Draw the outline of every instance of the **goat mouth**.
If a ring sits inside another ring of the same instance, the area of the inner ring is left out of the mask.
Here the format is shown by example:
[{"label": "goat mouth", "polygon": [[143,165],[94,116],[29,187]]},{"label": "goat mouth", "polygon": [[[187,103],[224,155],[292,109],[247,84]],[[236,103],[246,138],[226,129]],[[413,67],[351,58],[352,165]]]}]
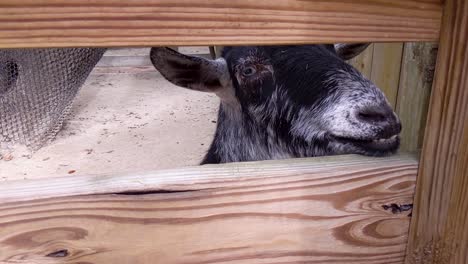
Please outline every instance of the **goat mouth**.
[{"label": "goat mouth", "polygon": [[398,149],[400,142],[399,134],[395,134],[387,138],[374,138],[364,139],[345,137],[339,137],[335,136],[335,139],[340,142],[346,144],[350,144],[363,150],[371,152],[375,155],[376,154],[384,154],[390,152],[394,152]]}]

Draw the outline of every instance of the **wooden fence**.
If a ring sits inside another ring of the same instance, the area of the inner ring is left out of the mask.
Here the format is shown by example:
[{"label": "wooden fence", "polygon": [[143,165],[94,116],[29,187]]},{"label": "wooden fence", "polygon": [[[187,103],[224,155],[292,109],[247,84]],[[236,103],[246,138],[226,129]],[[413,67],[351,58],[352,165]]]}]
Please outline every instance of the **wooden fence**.
[{"label": "wooden fence", "polygon": [[[321,263],[468,263],[468,257],[468,101],[468,2],[464,0],[410,0],[320,1],[280,0],[276,1],[156,0],[119,1],[115,0],[5,0],[0,3],[0,48],[93,46],[223,45],[307,43],[439,41],[439,51],[419,166],[413,155],[402,155],[381,159],[352,156],[223,165],[142,174],[72,177],[53,179],[0,182],[0,263],[178,263],[183,264],[220,263],[278,264]],[[399,81],[389,79],[387,87],[399,87],[398,92],[389,96],[399,110],[412,112],[411,122],[423,122],[424,105],[415,105],[430,93],[425,81],[411,89],[415,76],[402,74]],[[410,58],[414,52],[433,52],[421,47],[390,45],[395,55],[389,55],[389,64],[372,64],[371,74],[378,83],[382,69],[396,67],[398,58]],[[410,219],[407,204],[411,203],[415,184],[414,208]],[[374,45],[371,56],[379,56],[380,45]],[[410,60],[403,68],[416,67]]]}]

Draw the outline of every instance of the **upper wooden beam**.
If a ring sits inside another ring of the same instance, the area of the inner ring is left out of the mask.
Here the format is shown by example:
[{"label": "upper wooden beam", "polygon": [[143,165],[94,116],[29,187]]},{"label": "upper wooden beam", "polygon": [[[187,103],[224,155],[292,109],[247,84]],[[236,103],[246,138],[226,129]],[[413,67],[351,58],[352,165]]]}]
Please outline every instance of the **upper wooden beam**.
[{"label": "upper wooden beam", "polygon": [[343,0],[324,1],[320,0],[255,0],[129,0],[125,1],[117,0],[0,0],[0,48],[49,47],[98,47],[127,46],[190,45],[302,44],[308,43],[360,42],[365,41],[379,42],[408,41],[438,41],[441,21],[442,5],[440,0],[363,0],[359,1]]}]

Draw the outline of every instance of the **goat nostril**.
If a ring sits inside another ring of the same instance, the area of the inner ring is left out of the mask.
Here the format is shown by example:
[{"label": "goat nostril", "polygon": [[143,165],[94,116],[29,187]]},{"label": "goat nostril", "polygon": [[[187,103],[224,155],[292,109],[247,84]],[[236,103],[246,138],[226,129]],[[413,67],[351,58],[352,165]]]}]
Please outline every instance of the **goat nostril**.
[{"label": "goat nostril", "polygon": [[365,122],[381,122],[386,120],[387,119],[387,115],[377,111],[372,111],[366,110],[368,111],[363,111],[359,112],[357,116],[358,118],[359,119]]}]

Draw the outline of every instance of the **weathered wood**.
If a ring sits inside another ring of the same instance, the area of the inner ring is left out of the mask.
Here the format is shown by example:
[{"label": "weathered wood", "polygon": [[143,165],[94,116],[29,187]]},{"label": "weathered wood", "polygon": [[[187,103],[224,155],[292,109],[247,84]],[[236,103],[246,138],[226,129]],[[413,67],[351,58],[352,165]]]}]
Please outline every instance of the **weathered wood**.
[{"label": "weathered wood", "polygon": [[436,71],[432,93],[419,173],[417,192],[415,197],[416,207],[411,228],[407,259],[406,263],[428,263],[461,264],[468,263],[468,123],[468,0],[446,0]]},{"label": "weathered wood", "polygon": [[352,65],[358,70],[367,78],[370,80],[372,75],[372,64],[375,44],[371,44],[366,50],[356,57],[348,61],[348,63]]},{"label": "weathered wood", "polygon": [[401,150],[414,152],[420,150],[424,137],[426,119],[431,91],[437,53],[437,44],[431,43],[406,43],[405,45],[399,86],[396,111],[400,118],[403,125],[401,136]]},{"label": "weathered wood", "polygon": [[350,264],[385,263],[403,263],[409,223],[408,212],[386,210],[381,206],[393,203],[402,204],[411,203],[417,171],[417,160],[409,156],[395,156],[387,159],[347,156],[328,159],[314,159],[208,166],[141,175],[105,177],[94,176],[0,183],[0,263],[31,264],[56,263],[111,263],[115,264],[138,263],[182,263],[186,264],[217,263],[255,264],[342,263]]},{"label": "weathered wood", "polygon": [[397,97],[399,86],[400,72],[403,50],[403,43],[378,43],[374,45],[373,53],[372,66],[371,80],[383,91],[392,107],[396,106]]},{"label": "weathered wood", "polygon": [[251,1],[247,0],[230,1],[202,0],[134,0],[129,2],[117,0],[5,0],[0,2],[0,48],[41,47],[127,46],[184,45],[225,45],[305,43],[356,42],[369,41],[374,42],[403,41],[435,41],[439,38],[442,6],[439,0],[422,1],[414,0],[377,0],[355,1],[343,0],[331,1],[313,0],[309,1],[295,0],[272,1],[268,0]]}]

